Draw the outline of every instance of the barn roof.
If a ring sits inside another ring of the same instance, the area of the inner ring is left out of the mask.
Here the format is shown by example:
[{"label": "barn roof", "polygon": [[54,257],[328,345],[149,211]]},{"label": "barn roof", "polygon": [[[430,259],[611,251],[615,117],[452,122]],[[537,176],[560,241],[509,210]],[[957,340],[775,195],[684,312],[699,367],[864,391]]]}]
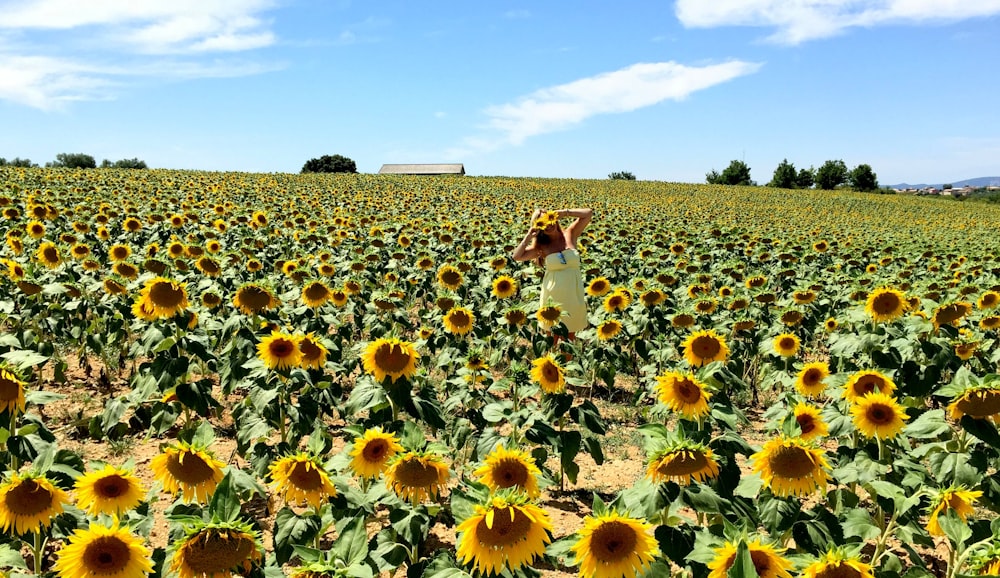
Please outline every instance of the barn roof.
[{"label": "barn roof", "polygon": [[383,164],[379,171],[379,174],[404,174],[427,175],[458,174],[465,175],[464,164],[458,163],[456,164]]}]

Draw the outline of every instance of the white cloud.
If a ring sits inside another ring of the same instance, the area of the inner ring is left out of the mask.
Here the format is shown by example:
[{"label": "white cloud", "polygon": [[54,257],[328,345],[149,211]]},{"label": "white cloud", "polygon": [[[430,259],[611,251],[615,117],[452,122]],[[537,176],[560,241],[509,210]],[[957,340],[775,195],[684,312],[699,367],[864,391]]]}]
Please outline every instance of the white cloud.
[{"label": "white cloud", "polygon": [[676,14],[683,26],[691,28],[709,28],[723,26],[746,26],[777,29],[768,39],[773,42],[794,45],[805,41],[833,36],[853,27],[872,27],[882,25],[908,25],[945,23],[1000,14],[1000,0],[711,0],[676,0]]},{"label": "white cloud", "polygon": [[680,100],[695,92],[757,71],[761,65],[756,63],[733,61],[725,63],[700,67],[687,66],[674,62],[640,63],[615,71],[536,91],[511,103],[489,107],[484,112],[490,119],[485,127],[490,135],[466,138],[462,147],[450,151],[447,156],[457,158],[474,151],[485,152],[509,145],[519,145],[530,137],[565,129],[596,115],[622,113],[654,105],[667,100]]},{"label": "white cloud", "polygon": [[274,45],[277,39],[263,13],[275,6],[275,0],[114,0],[44,0],[32,1],[0,0],[0,52],[0,98],[40,109],[57,109],[74,100],[112,99],[124,84],[141,77],[170,79],[241,76],[276,69],[275,65],[233,60],[220,60],[212,54],[233,54]]}]

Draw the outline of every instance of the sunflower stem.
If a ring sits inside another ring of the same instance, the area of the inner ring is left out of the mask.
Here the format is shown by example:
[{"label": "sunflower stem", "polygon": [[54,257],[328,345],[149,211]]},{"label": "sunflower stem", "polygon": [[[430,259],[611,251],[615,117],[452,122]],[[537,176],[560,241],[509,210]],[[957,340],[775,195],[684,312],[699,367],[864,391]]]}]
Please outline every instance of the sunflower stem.
[{"label": "sunflower stem", "polygon": [[876,438],[878,450],[878,460],[880,464],[884,463],[885,449],[884,442],[881,437],[876,435]]},{"label": "sunflower stem", "polygon": [[[15,408],[10,410],[10,422],[9,435],[14,436],[16,432],[17,420],[17,410]],[[20,464],[17,456],[10,452],[10,447],[8,442],[7,447],[8,453],[10,456],[10,469],[16,472],[19,468]]]},{"label": "sunflower stem", "polygon": [[34,572],[36,576],[41,576],[42,573],[43,561],[42,557],[46,541],[43,536],[40,530],[34,533],[34,542],[32,548]]}]

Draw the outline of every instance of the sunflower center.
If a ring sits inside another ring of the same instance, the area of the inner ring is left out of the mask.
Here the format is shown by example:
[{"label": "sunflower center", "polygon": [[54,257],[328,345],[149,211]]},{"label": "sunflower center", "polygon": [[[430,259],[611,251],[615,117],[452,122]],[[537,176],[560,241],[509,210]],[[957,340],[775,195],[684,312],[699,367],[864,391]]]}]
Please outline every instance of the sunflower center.
[{"label": "sunflower center", "polygon": [[527,468],[520,460],[509,458],[503,458],[493,469],[493,477],[500,488],[507,488],[515,486],[523,486],[527,484],[529,472]]},{"label": "sunflower center", "polygon": [[867,409],[866,416],[868,420],[876,425],[887,425],[891,424],[894,418],[895,414],[891,408],[882,404],[874,403]]},{"label": "sunflower center", "polygon": [[511,283],[506,280],[502,280],[497,282],[496,288],[498,292],[503,293],[508,293],[511,289]]},{"label": "sunflower center", "polygon": [[299,347],[302,356],[305,361],[310,361],[317,360],[321,357],[322,351],[316,343],[309,339],[305,339],[300,342]]},{"label": "sunflower center", "polygon": [[811,386],[816,386],[821,382],[822,378],[822,373],[820,369],[814,368],[809,368],[803,375],[802,381],[804,385]]},{"label": "sunflower center", "polygon": [[560,375],[559,368],[549,361],[546,361],[541,368],[541,373],[547,382],[553,383],[559,381]]},{"label": "sunflower center", "polygon": [[322,476],[315,466],[307,462],[297,461],[292,467],[288,475],[288,479],[299,489],[308,491],[319,489],[322,485]]},{"label": "sunflower center", "polygon": [[441,279],[442,283],[448,286],[456,285],[461,282],[461,274],[457,271],[452,270],[448,270],[441,273]]},{"label": "sunflower center", "polygon": [[250,286],[241,288],[238,293],[238,299],[239,303],[254,312],[258,312],[263,310],[269,306],[271,302],[271,296],[264,288]]},{"label": "sunflower center", "polygon": [[195,453],[184,452],[170,455],[167,461],[167,469],[173,478],[179,481],[183,485],[187,485],[194,486],[212,479],[214,475],[214,471],[206,461]]},{"label": "sunflower center", "polygon": [[150,289],[149,296],[153,303],[159,307],[168,308],[178,307],[184,301],[184,290],[179,285],[169,282],[161,282],[154,283]]},{"label": "sunflower center", "polygon": [[438,469],[432,464],[425,464],[417,459],[408,459],[397,466],[395,473],[395,477],[404,487],[423,488],[430,487],[436,485],[438,480]]},{"label": "sunflower center", "polygon": [[702,393],[700,388],[690,380],[686,378],[675,380],[674,387],[675,395],[687,404],[692,404],[696,403],[701,399]]},{"label": "sunflower center", "polygon": [[[488,527],[485,517],[477,524],[476,535],[480,543],[488,547],[504,547],[522,541],[527,537],[532,525],[532,520],[518,508],[492,508],[493,515],[492,527]],[[510,513],[513,512],[513,520]]]},{"label": "sunflower center", "polygon": [[619,521],[610,521],[602,524],[594,531],[591,537],[591,549],[594,556],[603,563],[614,563],[633,555],[638,541],[635,530],[626,524]]},{"label": "sunflower center", "polygon": [[366,443],[362,451],[362,455],[365,461],[376,463],[381,462],[385,457],[388,452],[389,446],[388,442],[383,439],[374,439]]},{"label": "sunflower center", "polygon": [[404,350],[399,344],[393,344],[387,343],[382,345],[376,350],[374,358],[378,367],[387,373],[402,373],[409,364],[411,359],[409,353]]},{"label": "sunflower center", "polygon": [[204,532],[190,538],[184,547],[184,562],[194,575],[213,575],[217,573],[223,573],[228,570],[244,563],[250,555],[254,547],[253,540],[244,535],[224,531],[220,533],[214,532]]},{"label": "sunflower center", "polygon": [[83,565],[89,575],[117,574],[123,571],[129,564],[131,557],[130,546],[115,536],[101,536],[88,544],[83,554]]},{"label": "sunflower center", "polygon": [[453,311],[449,316],[450,322],[457,327],[461,328],[469,326],[471,322],[469,315],[463,311]]},{"label": "sunflower center", "polygon": [[838,563],[833,564],[827,564],[825,567],[815,574],[816,578],[862,578],[862,573],[846,564]]},{"label": "sunflower center", "polygon": [[551,322],[557,321],[561,316],[561,310],[557,307],[545,307],[540,313],[541,317],[545,320]]},{"label": "sunflower center", "polygon": [[995,306],[1000,298],[1000,296],[993,294],[984,294],[981,299],[981,303],[984,308],[989,308]]},{"label": "sunflower center", "polygon": [[816,429],[816,425],[815,421],[811,415],[807,414],[800,414],[795,417],[796,421],[800,427],[801,431],[803,435],[810,433]]},{"label": "sunflower center", "polygon": [[9,378],[5,371],[0,377],[0,401],[8,402],[17,400],[21,392],[21,387],[19,383],[13,379]]},{"label": "sunflower center", "polygon": [[940,308],[935,314],[935,322],[940,325],[943,324],[950,324],[964,317],[968,312],[965,307],[959,304],[952,304]]},{"label": "sunflower center", "polygon": [[750,552],[752,561],[755,569],[759,576],[764,576],[769,575],[768,572],[771,566],[771,559],[767,552],[763,552],[751,550]]},{"label": "sunflower center", "polygon": [[609,300],[609,305],[613,308],[618,308],[622,305],[623,301],[623,297],[615,295],[617,296],[612,296]]},{"label": "sunflower center", "polygon": [[686,476],[701,471],[709,465],[708,461],[704,454],[700,451],[687,450],[674,453],[669,460],[664,460],[657,469],[659,473],[669,477],[680,476]]},{"label": "sunflower center", "polygon": [[[975,418],[983,418],[1000,413],[1000,390],[981,390],[968,393],[958,402],[956,407],[962,412]],[[0,397],[2,397],[2,391],[0,391]]]},{"label": "sunflower center", "polygon": [[200,260],[199,263],[203,271],[210,274],[219,273],[221,269],[218,263],[217,263],[212,259],[205,258]]},{"label": "sunflower center", "polygon": [[329,295],[329,291],[327,287],[320,283],[312,283],[306,287],[304,292],[307,298],[311,301],[316,301],[326,299]]},{"label": "sunflower center", "polygon": [[866,375],[857,380],[853,386],[855,394],[860,397],[870,394],[877,390],[881,392],[884,387],[885,382],[881,377],[873,375]]},{"label": "sunflower center", "polygon": [[278,358],[284,358],[289,356],[295,351],[296,347],[295,343],[291,340],[282,338],[277,338],[269,343],[268,348],[271,355]]},{"label": "sunflower center", "polygon": [[718,340],[714,337],[706,335],[695,337],[691,345],[691,349],[698,358],[703,359],[714,359],[721,351],[721,345]]},{"label": "sunflower center", "polygon": [[129,488],[129,481],[117,474],[112,474],[99,479],[94,485],[95,493],[104,498],[116,498],[126,493]]},{"label": "sunflower center", "polygon": [[789,337],[785,337],[779,340],[779,348],[784,351],[791,351],[795,349],[796,345],[795,340]]},{"label": "sunflower center", "polygon": [[806,449],[795,446],[781,446],[769,456],[769,464],[772,471],[778,476],[784,478],[796,479],[806,477],[812,474],[815,469],[815,465],[812,456]]},{"label": "sunflower center", "polygon": [[32,479],[25,479],[7,493],[5,497],[5,507],[16,516],[31,517],[46,511],[53,505],[53,493]]},{"label": "sunflower center", "polygon": [[882,293],[874,298],[872,305],[873,311],[880,315],[886,315],[895,313],[902,308],[902,302],[898,296],[894,293]]},{"label": "sunflower center", "polygon": [[46,247],[43,251],[43,257],[46,262],[58,262],[59,258],[58,252],[55,247]]},{"label": "sunflower center", "polygon": [[606,282],[600,281],[592,283],[591,287],[592,291],[597,292],[601,292],[606,290],[608,286]]}]

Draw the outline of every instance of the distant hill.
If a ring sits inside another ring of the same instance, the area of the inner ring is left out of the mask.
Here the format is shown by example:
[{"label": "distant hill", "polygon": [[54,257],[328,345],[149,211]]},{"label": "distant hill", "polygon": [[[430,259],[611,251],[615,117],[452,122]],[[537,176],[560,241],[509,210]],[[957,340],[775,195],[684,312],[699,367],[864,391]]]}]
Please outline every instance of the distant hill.
[{"label": "distant hill", "polygon": [[1000,176],[995,176],[991,177],[982,177],[953,181],[946,181],[935,184],[913,184],[903,183],[886,186],[896,189],[901,189],[910,188],[921,189],[929,187],[942,188],[944,184],[950,184],[955,188],[960,188],[966,186],[970,186],[974,188],[992,186],[1000,186]]}]

